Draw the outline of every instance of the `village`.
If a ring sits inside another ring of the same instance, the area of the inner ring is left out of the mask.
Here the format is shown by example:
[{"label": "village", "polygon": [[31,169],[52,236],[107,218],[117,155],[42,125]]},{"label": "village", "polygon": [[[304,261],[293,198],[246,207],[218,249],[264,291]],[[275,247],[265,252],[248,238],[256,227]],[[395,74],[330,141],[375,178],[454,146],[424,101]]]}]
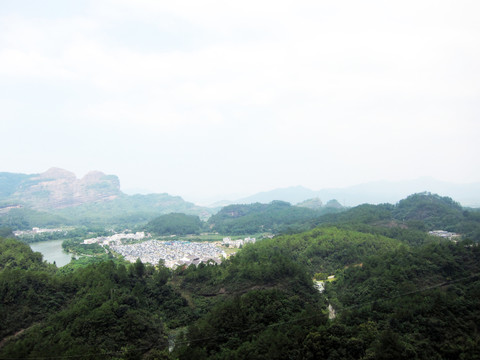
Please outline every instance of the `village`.
[{"label": "village", "polygon": [[65,228],[57,228],[51,229],[34,227],[33,226],[32,230],[21,230],[15,231],[12,233],[16,236],[33,236],[39,234],[50,233],[61,232],[65,232]]},{"label": "village", "polygon": [[144,263],[149,263],[155,265],[162,261],[166,267],[175,268],[179,266],[188,266],[192,264],[198,265],[201,262],[213,261],[220,264],[222,257],[226,258],[227,254],[216,245],[208,242],[167,241],[153,240],[149,240],[144,242],[134,244],[118,245],[110,245],[110,249],[123,256],[127,261],[134,262],[139,259]]},{"label": "village", "polygon": [[440,237],[446,239],[447,239],[456,243],[461,237],[461,235],[456,233],[450,232],[443,230],[434,230],[427,233],[430,235]]},{"label": "village", "polygon": [[93,238],[85,239],[82,244],[92,244],[96,243],[100,245],[107,245],[114,244],[121,245],[123,240],[134,240],[139,241],[152,236],[149,234],[145,234],[145,232],[138,232],[134,233],[119,233],[109,236],[105,236]]},{"label": "village", "polygon": [[[255,238],[247,237],[243,239],[232,240],[230,237],[224,237],[222,241],[208,242],[196,242],[173,240],[168,241],[151,239],[152,240],[141,241],[152,237],[150,234],[143,232],[135,233],[120,233],[109,236],[99,237],[84,240],[82,244],[98,244],[104,247],[107,246],[116,253],[124,257],[126,261],[135,262],[138,258],[144,263],[149,263],[156,266],[161,261],[166,267],[173,268],[181,266],[197,265],[202,262],[206,263],[210,261],[220,264],[222,260],[235,253],[235,251],[231,251],[225,252],[226,248],[240,248],[246,244],[256,242]],[[129,241],[136,241],[133,243],[124,243]]]}]

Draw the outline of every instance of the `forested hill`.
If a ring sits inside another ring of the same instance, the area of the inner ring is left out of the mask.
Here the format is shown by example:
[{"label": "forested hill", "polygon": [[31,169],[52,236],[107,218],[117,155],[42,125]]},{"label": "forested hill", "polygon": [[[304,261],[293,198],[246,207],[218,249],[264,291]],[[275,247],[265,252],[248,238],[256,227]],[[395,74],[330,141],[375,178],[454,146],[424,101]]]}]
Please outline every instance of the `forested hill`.
[{"label": "forested hill", "polygon": [[43,262],[41,253],[33,253],[29,247],[12,239],[0,239],[0,351],[0,358],[73,358],[96,359],[138,359],[147,354],[150,359],[168,358],[167,329],[186,325],[193,317],[193,311],[188,306],[186,300],[167,283],[171,273],[167,268],[145,265],[140,262],[129,264],[108,259],[86,266],[79,266],[74,262],[60,269]]},{"label": "forested hill", "polygon": [[408,230],[413,232],[409,235],[415,237],[414,232],[424,232],[432,230],[444,230],[462,234],[465,237],[475,241],[480,241],[480,209],[464,209],[451,198],[429,193],[412,194],[395,205],[389,204],[372,205],[368,204],[360,205],[340,213],[324,215],[312,221],[309,227],[313,227],[323,224],[333,224],[358,229],[366,229],[371,232],[373,227],[378,231],[382,229],[384,235],[390,236],[394,233]]},{"label": "forested hill", "polygon": [[[219,265],[212,263],[170,270],[160,265],[156,268],[139,262],[127,264],[106,258],[101,262],[81,266],[78,261],[60,269],[44,263],[41,256],[16,240],[0,240],[0,358],[27,358],[80,357],[90,359],[322,359],[413,359],[478,358],[480,337],[476,328],[480,320],[480,247],[468,242],[453,243],[436,238],[411,247],[407,241],[332,227],[321,227],[304,233],[281,236],[246,245],[237,255]],[[324,278],[334,274],[334,279],[326,282],[324,294],[314,287],[311,277]],[[336,312],[336,318],[329,320],[333,310],[327,310],[330,303]],[[171,353],[169,346],[175,345]]]},{"label": "forested hill", "polygon": [[[269,204],[231,205],[225,207],[219,212],[208,220],[211,230],[224,234],[252,234],[258,232],[289,233],[296,233],[310,229],[319,225],[328,224],[345,227],[366,232],[373,232],[391,237],[404,239],[412,244],[423,242],[427,232],[431,230],[444,230],[461,234],[465,237],[480,242],[480,211],[476,209],[466,209],[450,198],[428,193],[420,193],[411,195],[396,204],[384,204],[376,205],[364,204],[350,209],[346,209],[340,206],[319,206],[317,210],[299,206],[293,206],[288,203],[280,201],[274,201]],[[320,203],[318,199],[314,199],[310,202]]]},{"label": "forested hill", "polygon": [[176,235],[199,234],[204,227],[204,223],[200,220],[198,216],[188,215],[181,213],[172,213],[163,215],[149,221],[145,227],[145,230],[156,235]]},{"label": "forested hill", "polygon": [[149,195],[122,195],[115,199],[110,201],[87,203],[77,206],[54,210],[35,210],[23,205],[10,206],[4,211],[0,211],[0,226],[7,226],[17,230],[30,229],[34,227],[56,227],[64,225],[81,226],[116,226],[127,227],[144,224],[160,215],[175,212],[180,212],[199,216],[203,219],[207,219],[211,214],[211,209],[201,207],[185,201],[179,197],[166,194],[151,194]]},{"label": "forested hill", "polygon": [[98,203],[86,204],[77,207],[73,207],[54,212],[54,214],[74,220],[79,219],[87,223],[112,224],[140,224],[145,223],[160,215],[172,213],[182,213],[199,216],[203,219],[207,219],[211,214],[211,210],[186,201],[178,196],[172,196],[163,192],[163,194],[135,195],[123,195],[111,201]]},{"label": "forested hill", "polygon": [[[311,337],[309,347],[316,358],[327,358],[336,352],[343,358],[410,359],[480,359],[480,336],[477,330],[480,319],[480,246],[448,243],[432,244],[413,249],[402,248],[380,256],[371,256],[364,261],[361,267],[351,267],[342,272],[335,284],[327,287],[327,295],[334,305],[339,316],[338,322],[329,328],[322,329]],[[373,340],[363,356],[357,352],[368,339]],[[329,345],[336,349],[325,349],[323,339],[330,339]]]},{"label": "forested hill", "polygon": [[252,234],[260,232],[271,232],[276,233],[284,231],[294,231],[298,224],[302,224],[319,217],[322,213],[332,211],[339,211],[334,208],[328,208],[320,210],[315,210],[304,207],[293,206],[289,203],[282,201],[272,201],[270,204],[264,204],[258,203],[246,205],[230,205],[223,208],[209,219],[208,223],[214,231],[224,234],[240,235],[241,234]]},{"label": "forested hill", "polygon": [[[32,252],[29,247],[14,240],[0,239],[0,315],[3,320],[0,324],[0,357],[26,358],[31,357],[80,356],[124,359],[139,358],[151,359],[200,358],[208,357],[199,346],[208,346],[213,353],[222,349],[230,351],[250,347],[249,353],[258,346],[256,351],[273,351],[286,328],[269,328],[279,322],[299,322],[293,329],[297,334],[283,345],[287,347],[298,346],[311,327],[326,322],[326,317],[322,313],[326,307],[325,301],[312,284],[312,275],[319,272],[331,273],[343,269],[344,264],[356,264],[370,254],[398,248],[401,242],[376,236],[328,228],[310,232],[301,236],[292,236],[264,241],[252,246],[247,246],[238,255],[219,266],[211,264],[172,271],[161,266],[156,269],[149,265],[115,263],[110,259],[83,267],[73,263],[60,269],[43,262],[40,254]],[[174,329],[191,324],[185,340],[178,339],[176,352],[168,355],[166,337],[176,333]],[[261,344],[273,336],[276,340],[263,350]],[[211,337],[215,342],[196,341],[200,338]],[[300,319],[314,315],[307,323]],[[198,349],[202,355],[194,356]],[[193,346],[184,348],[190,342]]]},{"label": "forested hill", "polygon": [[[415,359],[478,358],[480,337],[475,329],[480,320],[478,297],[480,293],[480,247],[466,243],[456,244],[439,240],[410,248],[406,243],[373,235],[330,228],[319,228],[307,233],[284,236],[248,246],[224,267],[189,268],[185,273],[184,287],[195,293],[225,293],[242,290],[244,294],[213,305],[207,314],[190,326],[183,346],[179,350],[181,359],[254,359]],[[335,273],[335,280],[326,283],[326,290],[317,303],[305,302],[303,311],[297,312],[299,301],[305,297],[301,286],[305,281],[301,273],[323,277]],[[294,289],[298,297],[282,297],[279,289]],[[335,320],[327,320],[327,300],[336,312]],[[264,283],[263,290],[246,291],[244,286],[260,283]],[[292,278],[297,279],[292,283],[285,282]],[[325,309],[319,313],[318,307]]]}]

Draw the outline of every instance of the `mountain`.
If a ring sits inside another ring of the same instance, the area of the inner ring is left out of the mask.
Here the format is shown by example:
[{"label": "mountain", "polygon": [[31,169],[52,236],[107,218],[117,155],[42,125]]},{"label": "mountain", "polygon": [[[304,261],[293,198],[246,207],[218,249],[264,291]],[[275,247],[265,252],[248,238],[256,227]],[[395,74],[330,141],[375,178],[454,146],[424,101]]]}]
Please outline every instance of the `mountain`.
[{"label": "mountain", "polygon": [[439,195],[424,192],[411,195],[394,205],[390,204],[363,204],[338,213],[327,214],[318,218],[311,223],[312,227],[327,224],[339,226],[347,225],[351,228],[362,231],[371,231],[374,227],[378,233],[395,238],[403,232],[409,243],[417,241],[418,232],[425,233],[431,230],[442,230],[462,234],[464,238],[480,242],[480,210],[462,208],[460,204],[448,197],[443,197]]},{"label": "mountain", "polygon": [[15,192],[22,182],[29,178],[29,175],[3,172],[0,172],[0,199],[7,198]]},{"label": "mountain", "polygon": [[390,203],[394,204],[411,194],[423,192],[427,191],[432,193],[436,193],[453,198],[464,206],[476,207],[480,207],[480,183],[458,184],[440,181],[429,177],[418,178],[414,180],[391,182],[393,181],[379,181],[366,183],[343,188],[327,188],[316,191],[300,186],[281,188],[259,193],[233,201],[225,202],[220,203],[224,206],[227,204],[249,204],[257,202],[264,203],[269,203],[275,200],[287,201],[293,204],[297,204],[318,197],[321,201],[326,202],[332,199],[336,199],[344,206],[350,207],[365,203],[373,204]]},{"label": "mountain", "polygon": [[386,203],[390,203],[394,204],[411,194],[423,192],[427,191],[432,193],[436,193],[453,198],[464,206],[480,207],[480,183],[462,184],[457,184],[439,181],[429,177],[425,177],[413,180],[392,182],[390,181],[379,181],[366,183],[344,188],[330,189],[323,189],[317,192],[317,196],[323,199],[337,199],[343,204],[347,206],[354,206],[365,203],[375,204]]},{"label": "mountain", "polygon": [[294,187],[281,188],[259,193],[243,198],[239,199],[234,202],[237,204],[247,204],[259,202],[260,203],[269,203],[275,200],[279,200],[287,202],[294,204],[301,202],[305,200],[317,197],[317,192],[309,189],[302,186],[292,186]]},{"label": "mountain", "polygon": [[0,201],[5,202],[18,203],[27,205],[33,209],[40,210],[47,210],[58,209],[81,205],[81,204],[113,200],[121,195],[119,178],[113,175],[105,175],[104,173],[97,171],[90,172],[81,179],[77,179],[74,173],[58,168],[52,168],[41,174],[30,175],[18,174],[0,173]]},{"label": "mountain", "polygon": [[83,204],[79,206],[61,209],[54,212],[57,215],[72,219],[81,219],[87,223],[110,224],[135,224],[147,222],[160,215],[179,212],[191,215],[196,215],[205,220],[212,214],[211,209],[204,208],[184,200],[180,197],[162,193],[164,194],[132,195],[127,195],[123,194],[114,200],[101,202]]},{"label": "mountain", "polygon": [[97,224],[130,224],[145,223],[157,216],[173,212],[180,212],[199,216],[204,219],[208,218],[213,211],[185,201],[180,197],[167,194],[127,195],[120,190],[120,181],[116,175],[107,175],[98,171],[91,171],[79,180],[72,172],[58,168],[52,168],[43,173],[27,175],[4,172],[0,174],[0,225],[5,225],[16,229],[46,226],[57,226],[63,224],[84,224],[88,225]]},{"label": "mountain", "polygon": [[309,208],[312,209],[316,210],[321,209],[324,205],[320,198],[316,197],[317,198],[308,199],[303,201],[296,204],[296,206]]},{"label": "mountain", "polygon": [[238,204],[226,206],[207,221],[214,231],[227,235],[242,235],[253,234],[261,232],[269,232],[276,233],[284,231],[290,231],[299,223],[303,224],[320,216],[321,212],[309,208],[293,206],[289,203],[282,201],[273,201],[268,204],[257,203],[251,204]]},{"label": "mountain", "polygon": [[[188,325],[193,314],[186,301],[176,289],[166,283],[170,273],[168,269],[146,266],[140,262],[133,264],[124,264],[105,255],[101,258],[88,258],[93,264],[86,267],[76,266],[75,262],[62,269],[43,261],[41,253],[31,251],[29,246],[13,239],[0,239],[0,298],[2,305],[0,309],[0,358],[10,357],[24,359],[34,357],[33,354],[54,358],[82,357],[89,359],[135,359],[146,358],[153,359],[164,358],[158,349],[168,351],[167,329]],[[27,337],[17,336],[24,332],[28,333]]]},{"label": "mountain", "polygon": [[[76,260],[60,269],[44,261],[41,255],[15,239],[0,239],[0,357],[13,359],[46,358],[193,359],[478,359],[480,336],[476,330],[480,317],[478,302],[480,291],[480,247],[468,240],[456,242],[429,236],[426,232],[407,228],[422,222],[427,228],[448,225],[480,229],[480,211],[463,208],[450,198],[428,193],[410,195],[396,204],[361,205],[339,214],[323,216],[338,221],[332,226],[321,226],[306,232],[282,235],[247,245],[220,265],[213,263],[170,269],[137,261],[129,264],[108,254]],[[277,201],[270,204],[237,205],[222,209],[216,220],[238,220],[253,215],[250,220],[290,220],[293,210],[307,213],[314,211]],[[412,241],[420,232],[420,241]],[[314,280],[323,280],[321,288]],[[180,226],[187,219],[177,219]]]},{"label": "mountain", "polygon": [[178,235],[199,234],[203,228],[203,224],[198,216],[188,215],[181,213],[172,213],[168,214],[162,215],[150,221],[146,226],[147,231],[158,235]]},{"label": "mountain", "polygon": [[329,200],[325,205],[325,208],[336,209],[340,209],[338,210],[344,209],[344,205],[343,207],[336,199],[331,199],[333,200]]}]

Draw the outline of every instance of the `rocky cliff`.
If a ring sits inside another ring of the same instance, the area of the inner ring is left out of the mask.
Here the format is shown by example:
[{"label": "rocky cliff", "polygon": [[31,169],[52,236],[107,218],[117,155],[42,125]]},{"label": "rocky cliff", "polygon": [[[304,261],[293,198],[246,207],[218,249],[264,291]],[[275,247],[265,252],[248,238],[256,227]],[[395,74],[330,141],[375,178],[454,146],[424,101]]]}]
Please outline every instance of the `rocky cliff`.
[{"label": "rocky cliff", "polygon": [[[102,172],[94,171],[90,172],[81,179],[77,179],[74,174],[66,170],[57,168],[52,168],[42,174],[30,175],[19,180],[4,199],[10,202],[16,202],[28,205],[35,209],[58,209],[80,205],[86,203],[99,202],[113,200],[121,195],[119,179],[113,175],[106,175]],[[0,177],[0,188],[1,186],[2,177]],[[7,173],[3,173],[5,179]]]}]

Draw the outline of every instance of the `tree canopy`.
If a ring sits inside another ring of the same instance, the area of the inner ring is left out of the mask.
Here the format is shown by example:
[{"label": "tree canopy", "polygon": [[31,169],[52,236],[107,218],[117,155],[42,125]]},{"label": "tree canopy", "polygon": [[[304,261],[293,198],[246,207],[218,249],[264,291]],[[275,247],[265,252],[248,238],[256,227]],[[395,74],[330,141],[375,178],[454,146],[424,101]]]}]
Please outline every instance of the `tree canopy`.
[{"label": "tree canopy", "polygon": [[162,215],[148,222],[146,226],[146,230],[153,233],[157,235],[178,235],[199,234],[203,228],[203,224],[199,217],[192,215],[188,215],[181,213],[172,213],[170,214]]}]

